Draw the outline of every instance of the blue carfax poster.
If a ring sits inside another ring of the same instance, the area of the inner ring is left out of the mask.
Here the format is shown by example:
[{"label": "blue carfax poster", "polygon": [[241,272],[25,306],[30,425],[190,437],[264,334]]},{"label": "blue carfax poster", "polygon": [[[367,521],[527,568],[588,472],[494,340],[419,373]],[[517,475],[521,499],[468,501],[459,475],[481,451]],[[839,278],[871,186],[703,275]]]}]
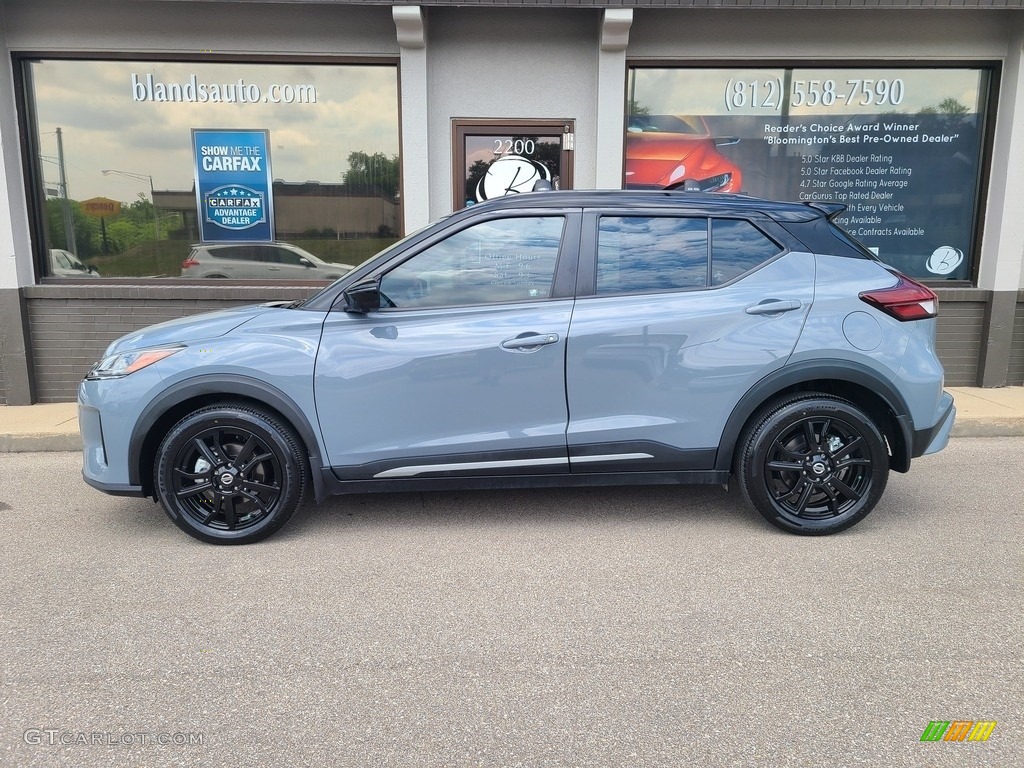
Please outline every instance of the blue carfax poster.
[{"label": "blue carfax poster", "polygon": [[269,151],[269,132],[265,130],[212,130],[192,129],[197,204],[201,241],[206,242],[243,241],[272,241],[274,237],[272,182]]}]

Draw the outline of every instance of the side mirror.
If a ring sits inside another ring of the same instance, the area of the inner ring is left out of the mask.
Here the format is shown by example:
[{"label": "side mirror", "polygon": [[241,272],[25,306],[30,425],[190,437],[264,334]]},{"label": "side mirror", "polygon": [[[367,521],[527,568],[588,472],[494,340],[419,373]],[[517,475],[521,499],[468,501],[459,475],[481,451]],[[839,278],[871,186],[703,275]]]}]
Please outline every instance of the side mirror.
[{"label": "side mirror", "polygon": [[713,140],[715,146],[728,146],[737,144],[741,141],[739,137],[731,136],[727,136],[725,137],[715,137]]},{"label": "side mirror", "polygon": [[363,314],[379,310],[381,305],[379,278],[375,278],[356,283],[345,290],[343,294],[345,300],[344,311]]},{"label": "side mirror", "polygon": [[307,268],[312,268],[315,266],[309,260],[304,257],[299,257],[299,264]]}]

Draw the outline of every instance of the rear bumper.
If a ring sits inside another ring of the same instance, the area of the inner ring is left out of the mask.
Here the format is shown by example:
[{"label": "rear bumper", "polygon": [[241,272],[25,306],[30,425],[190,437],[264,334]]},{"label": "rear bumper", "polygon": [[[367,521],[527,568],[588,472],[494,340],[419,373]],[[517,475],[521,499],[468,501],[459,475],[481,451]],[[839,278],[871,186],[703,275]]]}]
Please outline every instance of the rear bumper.
[{"label": "rear bumper", "polygon": [[946,447],[955,421],[956,410],[953,398],[949,393],[944,391],[937,407],[937,418],[931,427],[914,431],[911,456],[914,458],[939,452]]}]

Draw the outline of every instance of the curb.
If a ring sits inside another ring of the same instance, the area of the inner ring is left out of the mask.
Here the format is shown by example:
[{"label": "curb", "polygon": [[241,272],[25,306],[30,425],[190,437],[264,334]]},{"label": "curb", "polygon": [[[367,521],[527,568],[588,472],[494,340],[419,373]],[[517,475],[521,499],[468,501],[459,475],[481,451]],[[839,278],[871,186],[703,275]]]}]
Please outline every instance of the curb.
[{"label": "curb", "polygon": [[64,433],[60,434],[0,434],[0,453],[31,452],[65,452],[72,451],[81,452],[82,446],[80,435],[76,433]]},{"label": "curb", "polygon": [[1002,418],[972,419],[968,418],[956,420],[950,436],[956,438],[965,437],[993,437],[1024,436],[1024,417],[1004,417]]}]

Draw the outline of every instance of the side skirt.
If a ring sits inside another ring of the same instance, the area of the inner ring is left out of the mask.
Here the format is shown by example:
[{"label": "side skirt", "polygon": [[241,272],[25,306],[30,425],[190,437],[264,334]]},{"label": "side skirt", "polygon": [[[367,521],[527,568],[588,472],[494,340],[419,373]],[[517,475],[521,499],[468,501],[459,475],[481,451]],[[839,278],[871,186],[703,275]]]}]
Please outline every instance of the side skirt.
[{"label": "side skirt", "polygon": [[357,480],[339,480],[330,469],[323,469],[321,473],[324,489],[328,495],[421,491],[469,490],[493,490],[535,488],[662,485],[692,485],[727,484],[730,472],[711,470],[568,474],[512,475],[478,476],[431,478],[417,477],[397,479]]}]

